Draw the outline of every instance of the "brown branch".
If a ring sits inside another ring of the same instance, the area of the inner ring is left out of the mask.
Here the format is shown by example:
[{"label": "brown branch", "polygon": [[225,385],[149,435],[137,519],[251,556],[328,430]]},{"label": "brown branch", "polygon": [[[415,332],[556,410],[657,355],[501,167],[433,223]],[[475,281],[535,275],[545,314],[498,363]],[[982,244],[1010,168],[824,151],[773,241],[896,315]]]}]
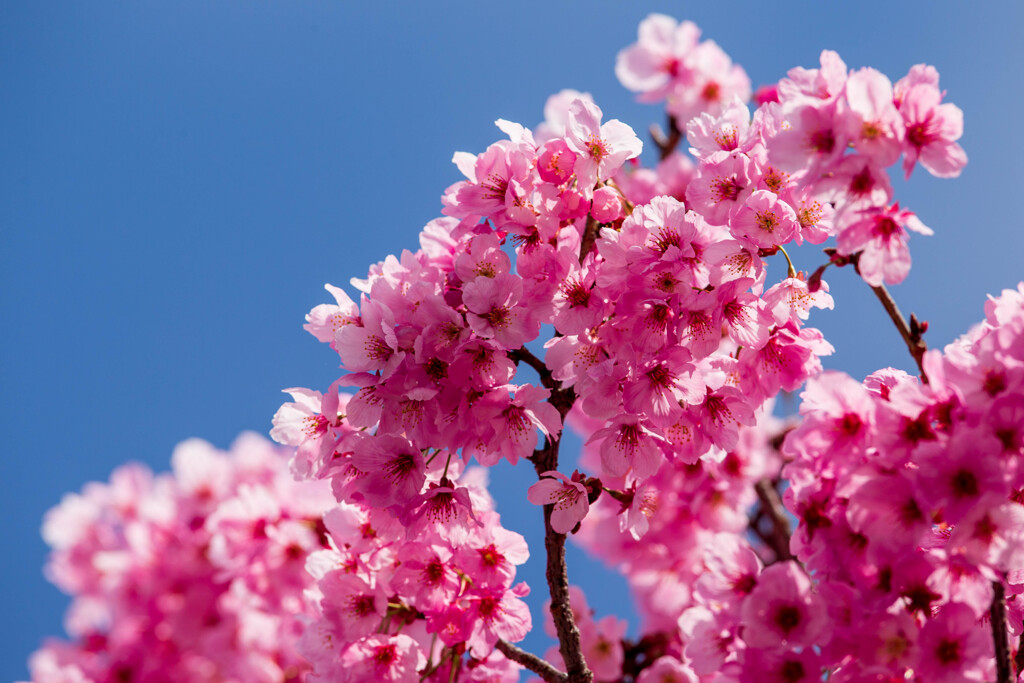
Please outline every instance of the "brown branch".
[{"label": "brown branch", "polygon": [[559,649],[567,669],[565,683],[591,683],[594,677],[583,657],[580,632],[575,622],[571,607],[565,553],[565,535],[556,532],[552,529],[550,520],[554,505],[544,505],[545,545],[547,557],[546,577],[551,597],[550,609],[559,641]]},{"label": "brown branch", "polygon": [[990,608],[990,618],[994,644],[997,673],[997,683],[1012,683],[1012,667],[1007,634],[1006,612],[1005,589],[1001,581],[993,581],[994,596]]},{"label": "brown branch", "polygon": [[[554,531],[551,525],[551,518],[554,508],[553,504],[543,505],[546,559],[546,575],[551,601],[550,609],[558,638],[560,651],[567,670],[563,678],[555,679],[564,683],[591,683],[593,679],[582,652],[581,637],[571,609],[565,552],[565,535]],[[516,362],[525,362],[537,371],[544,386],[550,390],[549,402],[558,412],[563,424],[577,397],[572,387],[562,388],[560,382],[554,379],[544,363],[524,347],[509,352],[509,356]],[[538,449],[529,457],[539,477],[548,471],[557,470],[560,440],[558,435],[548,435],[542,448]],[[588,217],[588,233],[592,219]]]},{"label": "brown branch", "polygon": [[667,653],[668,645],[672,639],[667,632],[656,632],[645,636],[635,643],[628,640],[623,640],[623,672],[624,678],[619,681],[628,680],[635,681],[641,672],[652,665],[658,659]]},{"label": "brown branch", "polygon": [[761,507],[769,517],[772,523],[769,546],[775,551],[777,561],[783,561],[795,559],[790,550],[790,532],[789,521],[786,516],[784,507],[772,481],[768,479],[762,479],[755,484],[755,490],[761,503]]},{"label": "brown branch", "polygon": [[682,139],[683,135],[675,119],[672,115],[668,115],[668,123],[669,131],[667,137],[657,125],[652,125],[649,131],[654,143],[659,150],[659,159],[664,160],[673,152]]},{"label": "brown branch", "polygon": [[[896,326],[919,370],[922,383],[927,384],[928,378],[923,366],[923,357],[927,349],[927,345],[922,338],[928,327],[927,322],[919,322],[912,313],[909,325],[899,309],[895,301],[885,286],[881,285],[871,287],[873,291]],[[831,260],[817,269],[810,277],[807,282],[810,291],[816,291],[820,288],[821,278],[826,268],[831,264],[840,267],[852,264],[859,275],[860,274],[859,263],[861,252],[848,255],[839,254],[833,247],[824,250]]]},{"label": "brown branch", "polygon": [[543,386],[553,391],[559,388],[559,383],[553,379],[551,373],[542,360],[538,358],[524,346],[508,352],[509,358],[515,363],[524,362],[536,371],[540,377],[541,382]]},{"label": "brown branch", "polygon": [[[567,669],[565,683],[591,683],[593,678],[582,652],[581,637],[571,609],[565,552],[565,535],[554,531],[551,525],[551,516],[554,509],[553,503],[543,507],[545,533],[546,575],[551,601],[550,609],[558,638],[560,653]],[[557,470],[560,438],[548,436],[544,447],[535,451],[530,458],[533,463],[538,476],[550,470]],[[559,411],[563,421],[574,403],[576,396],[572,388],[562,389],[557,381],[548,401]]]},{"label": "brown branch", "polygon": [[1015,667],[1018,674],[1024,671],[1024,634],[1022,634],[1018,641],[1018,645],[1014,660]]},{"label": "brown branch", "polygon": [[873,291],[896,326],[908,349],[919,369],[922,382],[928,384],[928,379],[923,366],[923,356],[928,347],[921,337],[927,328],[927,323],[919,323],[915,316],[911,315],[911,321],[909,325],[901,313],[895,301],[884,285],[872,286]]},{"label": "brown branch", "polygon": [[503,640],[498,640],[496,648],[509,659],[521,665],[537,675],[547,683],[566,683],[567,675],[556,668],[546,661]]},{"label": "brown branch", "polygon": [[593,249],[600,230],[600,224],[589,213],[586,220],[586,225],[582,236],[579,255],[579,263],[582,265],[586,257]]}]

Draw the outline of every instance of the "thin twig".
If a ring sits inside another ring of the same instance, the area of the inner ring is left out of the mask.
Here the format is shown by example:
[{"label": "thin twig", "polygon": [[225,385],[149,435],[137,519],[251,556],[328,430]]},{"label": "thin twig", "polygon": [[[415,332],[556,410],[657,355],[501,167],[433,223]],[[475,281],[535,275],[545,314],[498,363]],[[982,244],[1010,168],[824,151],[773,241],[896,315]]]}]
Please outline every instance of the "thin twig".
[{"label": "thin twig", "polygon": [[567,675],[557,669],[549,663],[533,654],[525,651],[504,640],[498,640],[496,648],[509,659],[521,665],[539,676],[547,683],[564,683],[567,679]]},{"label": "thin twig", "polygon": [[1005,590],[1001,581],[993,581],[994,594],[990,609],[990,618],[994,644],[997,673],[997,683],[1012,683],[1012,665],[1008,643],[1007,632],[1006,613]]},{"label": "thin twig", "polygon": [[[901,313],[895,301],[884,285],[872,286],[873,291],[896,326],[908,349],[917,364],[923,383],[928,384],[928,379],[923,366],[923,356],[928,347],[920,337],[924,330],[917,324],[909,325]],[[912,317],[912,323],[916,323],[916,319]]]},{"label": "thin twig", "polygon": [[771,541],[770,545],[775,553],[777,561],[784,561],[794,559],[790,549],[790,532],[789,521],[786,516],[784,507],[772,481],[764,478],[755,484],[755,489],[763,509],[772,521]]},{"label": "thin twig", "polygon": [[664,160],[676,149],[683,136],[674,117],[668,114],[668,135],[666,136],[657,125],[652,125],[649,131],[653,140],[659,151],[659,159]]},{"label": "thin twig", "polygon": [[[927,384],[928,378],[923,366],[923,356],[927,350],[927,346],[922,337],[928,327],[927,322],[919,322],[912,313],[909,324],[903,316],[893,298],[885,286],[881,285],[871,287],[873,291],[896,326],[919,370],[922,383]],[[861,251],[851,255],[840,255],[835,249],[830,248],[824,250],[831,260],[817,269],[808,280],[808,287],[810,291],[817,291],[821,283],[821,278],[825,270],[830,264],[841,267],[852,264],[859,275],[860,273],[859,262]]]}]

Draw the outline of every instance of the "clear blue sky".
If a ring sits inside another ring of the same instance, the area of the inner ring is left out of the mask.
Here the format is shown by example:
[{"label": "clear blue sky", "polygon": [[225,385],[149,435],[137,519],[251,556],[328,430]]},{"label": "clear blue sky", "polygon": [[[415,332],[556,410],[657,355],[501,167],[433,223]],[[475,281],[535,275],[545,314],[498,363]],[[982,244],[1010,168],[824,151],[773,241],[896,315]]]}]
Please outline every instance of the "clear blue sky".
[{"label": "clear blue sky", "polygon": [[[450,161],[454,150],[481,151],[500,134],[491,123],[499,117],[536,125],[546,96],[566,86],[592,92],[606,114],[644,131],[659,110],[636,104],[614,79],[615,52],[634,40],[637,22],[654,10],[693,20],[748,70],[755,85],[777,80],[792,65],[814,66],[823,47],[837,50],[852,68],[870,64],[897,79],[915,62],[937,65],[949,98],[965,111],[968,166],[960,180],[941,182],[918,169],[910,185],[896,184],[899,199],[937,233],[912,239],[912,278],[893,290],[902,307],[932,322],[928,340],[943,345],[981,317],[984,297],[1024,278],[1020,211],[1024,174],[1019,122],[1024,101],[1024,4],[1014,1],[970,4],[940,0],[893,2],[652,3],[616,1],[426,2],[140,0],[95,2],[8,2],[0,5],[0,375],[3,444],[0,681],[25,677],[25,659],[46,634],[59,634],[66,599],[41,576],[46,550],[38,534],[42,515],[62,496],[133,458],[165,470],[175,442],[197,435],[223,447],[245,428],[266,433],[286,386],[326,387],[336,376],[336,356],[300,328],[307,309],[329,299],[321,285],[364,276],[368,264],[416,243],[416,233],[440,211],[439,193],[460,176]],[[829,277],[838,310],[813,316],[838,350],[828,364],[859,376],[881,366],[910,366],[895,332],[864,284],[844,271]],[[509,527],[539,528],[539,512],[519,503],[530,472],[504,477],[496,494]],[[571,578],[587,588],[593,604],[623,610],[622,584],[572,558]],[[539,559],[526,572],[540,602]],[[820,258],[803,251],[797,265],[814,267]],[[527,645],[542,652],[543,636]]]}]

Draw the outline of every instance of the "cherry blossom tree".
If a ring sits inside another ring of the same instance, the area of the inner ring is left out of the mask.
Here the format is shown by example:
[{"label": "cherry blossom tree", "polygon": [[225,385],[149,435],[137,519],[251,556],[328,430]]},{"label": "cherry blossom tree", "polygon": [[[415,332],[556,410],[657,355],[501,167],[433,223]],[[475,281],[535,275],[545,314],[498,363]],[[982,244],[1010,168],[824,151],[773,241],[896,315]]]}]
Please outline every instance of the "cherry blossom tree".
[{"label": "cherry blossom tree", "polygon": [[[464,178],[444,190],[440,212],[419,234],[419,248],[388,257],[346,290],[327,284],[332,300],[309,312],[305,329],[336,352],[346,374],[324,379],[325,390],[291,387],[270,431],[279,449],[248,435],[227,455],[190,441],[175,452],[173,477],[130,466],[64,501],[47,520],[51,578],[76,597],[68,620],[71,642],[49,642],[32,660],[33,680],[517,681],[524,670],[548,683],[974,681],[1017,681],[1024,664],[1024,282],[988,300],[982,322],[943,350],[926,347],[927,323],[903,316],[887,288],[909,276],[911,234],[932,235],[924,221],[897,201],[888,168],[954,179],[965,165],[962,111],[946,100],[935,69],[921,63],[897,80],[869,67],[850,69],[834,51],[754,92],[747,74],[693,24],[652,14],[617,58],[616,76],[643,101],[665,103],[666,125],[650,128],[657,163],[644,167],[642,137],[579,91],[555,93],[534,128],[499,119],[500,139],[478,154],[457,152],[452,159]],[[833,347],[810,322],[815,310],[836,306],[824,275],[841,267],[854,269],[882,304],[918,368],[917,376],[886,367],[861,380],[821,367]],[[642,620],[637,639],[572,584],[564,548],[568,538],[623,572]],[[537,482],[520,494],[543,510],[543,549],[504,527],[488,491],[488,468],[502,461],[536,470]],[[558,645],[544,654],[520,647],[536,616]],[[515,575],[532,552],[545,558],[546,586],[528,586]],[[773,409],[778,395],[802,390],[798,417],[778,418]],[[575,461],[560,449],[566,428],[581,434],[586,444]],[[787,251],[818,253],[818,269],[798,273]],[[550,597],[543,617],[532,615],[522,598],[533,589]]]}]

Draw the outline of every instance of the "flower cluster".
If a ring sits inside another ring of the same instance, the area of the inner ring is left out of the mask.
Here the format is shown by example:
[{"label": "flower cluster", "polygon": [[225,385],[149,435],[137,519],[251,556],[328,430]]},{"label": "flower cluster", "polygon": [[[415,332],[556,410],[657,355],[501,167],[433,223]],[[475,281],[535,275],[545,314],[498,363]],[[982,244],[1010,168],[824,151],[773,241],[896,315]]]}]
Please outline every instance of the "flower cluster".
[{"label": "flower cluster", "polygon": [[306,557],[326,544],[320,518],[333,502],[328,488],[321,482],[297,483],[286,472],[288,453],[254,434],[243,434],[226,454],[197,439],[184,442],[173,451],[173,474],[154,475],[142,465],[128,464],[114,471],[109,483],[90,483],[81,494],[69,494],[46,517],[42,534],[53,549],[47,569],[48,578],[74,597],[65,623],[72,642],[52,641],[32,656],[30,667],[35,683],[78,683],[112,681],[237,681],[274,683],[302,680],[309,666],[296,650],[303,617],[313,615],[302,594],[314,582],[305,570]]},{"label": "flower cluster", "polygon": [[940,177],[957,177],[967,158],[956,140],[962,135],[962,113],[955,105],[943,103],[935,68],[919,64],[894,85],[885,75],[869,67],[850,71],[835,52],[823,51],[818,69],[794,69],[777,84],[773,100],[760,106],[752,118],[743,102],[732,100],[718,117],[703,114],[685,125],[692,152],[702,161],[688,190],[687,199],[713,223],[729,223],[751,242],[763,248],[804,240],[816,244],[835,234],[840,255],[857,258],[860,275],[873,286],[903,282],[909,270],[908,230],[927,235],[932,233],[914,214],[893,203],[893,190],[885,169],[902,157],[907,176],[919,160],[930,173]]},{"label": "flower cluster", "polygon": [[[432,480],[424,516],[408,527],[389,511],[353,502],[341,502],[324,516],[330,548],[311,554],[307,565],[317,584],[309,593],[318,615],[307,628],[299,648],[315,668],[308,680],[340,682],[425,680],[443,682],[458,676],[465,681],[515,683],[520,669],[494,649],[499,639],[513,642],[521,640],[531,628],[531,614],[522,599],[529,591],[524,583],[514,584],[516,568],[527,560],[529,552],[523,537],[504,528],[485,490],[482,470],[470,470],[462,477],[457,490]],[[446,475],[438,471],[433,478],[453,476],[458,465],[450,464]]]},{"label": "flower cluster", "polygon": [[[643,633],[674,632],[681,613],[695,603],[697,582],[710,570],[706,563],[721,564],[735,542],[746,533],[750,524],[746,511],[756,504],[755,482],[777,479],[782,463],[774,444],[787,426],[773,417],[768,412],[759,415],[754,427],[742,427],[730,451],[715,448],[708,457],[689,464],[681,460],[665,461],[654,476],[640,486],[619,490],[625,483],[624,478],[605,478],[602,483],[613,495],[600,497],[575,539],[591,554],[619,569],[629,581],[637,610],[643,618]],[[584,448],[582,463],[588,465],[597,461],[606,445],[599,435]]]},{"label": "flower cluster", "polygon": [[[603,422],[600,476],[629,476],[634,485],[653,475],[666,457],[692,463],[715,448],[732,449],[740,426],[752,424],[755,410],[780,390],[792,391],[821,369],[819,357],[832,351],[819,332],[803,326],[810,308],[834,305],[823,281],[813,290],[794,272],[769,287],[765,258],[797,235],[795,219],[784,226],[787,206],[771,192],[756,193],[737,219],[693,198],[709,172],[705,163],[689,186],[679,186],[676,164],[660,165],[686,200],[658,195],[642,205],[617,183],[642,191],[652,185],[618,172],[623,161],[639,153],[640,141],[619,121],[601,123],[601,111],[585,97],[568,93],[549,102],[547,122],[534,133],[515,124],[498,122],[509,137],[478,156],[455,155],[466,179],[445,191],[446,217],[431,222],[421,235],[421,250],[379,263],[358,286],[363,292],[358,305],[339,288],[329,287],[337,302],[316,307],[308,316],[307,330],[336,350],[349,373],[323,394],[298,387],[275,418],[275,439],[298,448],[294,469],[301,476],[334,478],[336,488],[400,515],[422,504],[423,454],[442,451],[486,465],[532,456],[540,437],[555,442],[572,399],[588,419]],[[557,330],[540,361],[524,346],[538,338],[542,324]],[[521,383],[518,366],[525,363],[542,374],[541,384]],[[777,223],[777,243],[755,236],[754,229]],[[553,388],[574,393],[561,404],[551,396]],[[353,397],[337,393],[341,385],[359,388]]]},{"label": "flower cluster", "polygon": [[[467,681],[512,683],[524,665],[550,682],[603,681],[753,683],[984,680],[993,673],[993,644],[980,620],[1010,612],[1009,636],[1020,636],[1024,601],[1024,286],[989,302],[986,322],[943,353],[924,351],[920,324],[904,333],[922,366],[921,380],[890,368],[859,382],[821,368],[832,347],[808,322],[812,309],[835,306],[822,275],[828,266],[853,265],[880,297],[909,272],[908,232],[932,232],[895,201],[887,170],[901,159],[907,177],[918,163],[935,176],[956,177],[964,165],[961,111],[943,100],[934,68],[919,64],[895,84],[873,68],[850,70],[833,51],[757,93],[752,113],[747,74],[691,24],[652,14],[615,65],[620,81],[647,102],[665,101],[671,127],[654,169],[641,166],[642,142],[628,125],[606,117],[589,94],[566,90],[550,98],[536,128],[499,119],[504,137],[479,154],[456,153],[453,160],[463,178],[443,191],[441,214],[420,232],[420,249],[389,257],[352,282],[359,300],[328,284],[334,302],[310,310],[305,328],[339,355],[345,374],[322,391],[296,387],[274,417],[271,437],[292,449],[290,483],[272,471],[281,453],[248,439],[233,460],[192,442],[175,454],[176,479],[129,468],[53,512],[46,534],[57,549],[49,570],[59,585],[80,596],[68,622],[78,644],[51,644],[34,658],[36,680],[68,681],[133,677],[150,680]],[[529,459],[540,479],[524,495],[543,511],[554,647],[545,662],[516,648],[533,624],[516,571],[529,555],[524,538],[504,528],[486,491],[486,466]],[[596,621],[581,591],[568,589],[563,548],[567,533],[626,575],[643,619],[641,639],[625,640],[625,623],[611,616]],[[795,271],[785,248],[836,238],[827,261],[811,277]],[[806,385],[800,427],[772,418],[774,398]],[[581,431],[587,443],[572,475],[558,457],[563,426]],[[798,526],[791,539],[778,486]],[[674,149],[685,136],[692,158]]]},{"label": "flower cluster", "polygon": [[728,55],[712,40],[700,41],[700,29],[691,21],[679,22],[665,15],[653,14],[640,23],[638,34],[638,42],[620,52],[616,64],[616,74],[623,85],[630,90],[638,93],[641,101],[652,102],[666,101],[666,109],[681,129],[692,118],[706,112],[716,116],[724,105],[736,98],[747,101],[751,94],[750,80],[742,67],[733,64]]},{"label": "flower cluster", "polygon": [[[646,536],[614,538],[617,511],[602,498],[582,526],[580,537],[587,549],[618,565],[630,581],[645,619],[641,641],[615,639],[616,621],[592,631],[583,641],[597,681],[616,681],[636,666],[627,653],[639,651],[670,673],[656,680],[781,683],[828,681],[993,681],[993,604],[1005,604],[1004,641],[1011,653],[1021,636],[1024,619],[1024,345],[1024,283],[988,301],[985,322],[944,350],[925,354],[926,383],[893,368],[874,373],[862,383],[838,372],[825,372],[810,380],[802,397],[801,422],[796,428],[768,430],[781,435],[786,507],[799,523],[785,554],[768,555],[743,539],[750,500],[730,502],[723,472],[754,464],[753,477],[777,474],[780,456],[761,437],[761,454],[749,451],[753,428],[740,432],[747,446],[727,456],[734,466],[710,470],[706,461],[662,486],[665,466],[644,493]],[[593,624],[581,596],[573,595],[579,621]],[[717,502],[702,496],[697,485],[718,489]],[[594,458],[598,449],[590,445],[583,461]],[[624,530],[630,516],[618,512]],[[756,462],[773,464],[758,473]]]},{"label": "flower cluster", "polygon": [[[589,95],[567,90],[551,98],[536,129],[499,119],[505,137],[479,154],[457,153],[453,160],[465,178],[444,190],[442,216],[423,228],[419,250],[388,258],[352,284],[361,292],[358,302],[329,284],[335,303],[318,306],[308,314],[306,329],[337,352],[347,372],[324,393],[298,387],[274,418],[273,438],[297,449],[291,468],[299,478],[330,479],[339,504],[374,519],[375,545],[359,546],[345,570],[313,570],[321,587],[317,675],[331,676],[339,661],[376,660],[365,639],[398,638],[395,621],[438,635],[444,647],[405,643],[387,675],[396,680],[464,662],[489,662],[498,639],[516,640],[526,631],[506,625],[481,640],[477,617],[466,617],[468,596],[481,584],[465,566],[450,570],[469,583],[444,584],[425,597],[389,575],[388,552],[445,563],[469,552],[459,545],[485,525],[489,512],[455,476],[473,459],[484,466],[530,458],[541,477],[527,498],[550,509],[546,520],[555,535],[578,531],[594,551],[623,566],[639,594],[649,631],[671,631],[683,612],[717,602],[693,587],[710,562],[706,547],[743,555],[727,541],[744,533],[757,482],[777,480],[780,468],[765,404],[821,372],[820,357],[833,349],[817,330],[804,326],[811,309],[834,306],[820,272],[810,279],[788,267],[784,277],[769,278],[769,259],[789,245],[837,238],[835,264],[855,263],[870,285],[900,281],[909,266],[905,229],[929,232],[915,216],[895,205],[885,169],[903,155],[908,170],[919,160],[936,175],[953,175],[964,163],[954,105],[942,104],[934,70],[920,65],[895,85],[871,68],[850,72],[835,53],[824,52],[820,69],[797,69],[762,95],[753,116],[743,101],[750,93],[746,75],[692,25],[654,14],[640,26],[640,42],[620,53],[617,72],[623,83],[650,101],[666,99],[677,133],[685,132],[696,163],[665,145],[657,168],[640,167],[641,142],[628,125],[606,118]],[[589,438],[583,468],[569,477],[557,470],[557,442],[568,415]],[[354,630],[340,615],[349,604],[375,605]],[[540,358],[529,348],[548,325],[555,330]],[[768,557],[787,560],[790,552],[777,543]],[[348,579],[341,593],[332,584],[342,572]],[[436,524],[462,529],[456,540]]]},{"label": "flower cluster", "polygon": [[928,681],[990,680],[992,638],[987,620],[995,591],[1007,596],[1009,635],[1017,642],[1024,614],[1024,422],[1024,284],[988,301],[985,322],[941,352],[929,350],[924,359],[927,384],[892,368],[874,373],[861,384],[841,373],[826,373],[808,383],[801,412],[805,421],[786,438],[785,450],[792,460],[784,472],[792,484],[785,494],[786,505],[800,521],[792,548],[818,582],[818,592],[830,598],[828,638],[818,638],[825,664],[840,668],[835,680],[859,680],[878,671],[901,678],[908,671]]}]

